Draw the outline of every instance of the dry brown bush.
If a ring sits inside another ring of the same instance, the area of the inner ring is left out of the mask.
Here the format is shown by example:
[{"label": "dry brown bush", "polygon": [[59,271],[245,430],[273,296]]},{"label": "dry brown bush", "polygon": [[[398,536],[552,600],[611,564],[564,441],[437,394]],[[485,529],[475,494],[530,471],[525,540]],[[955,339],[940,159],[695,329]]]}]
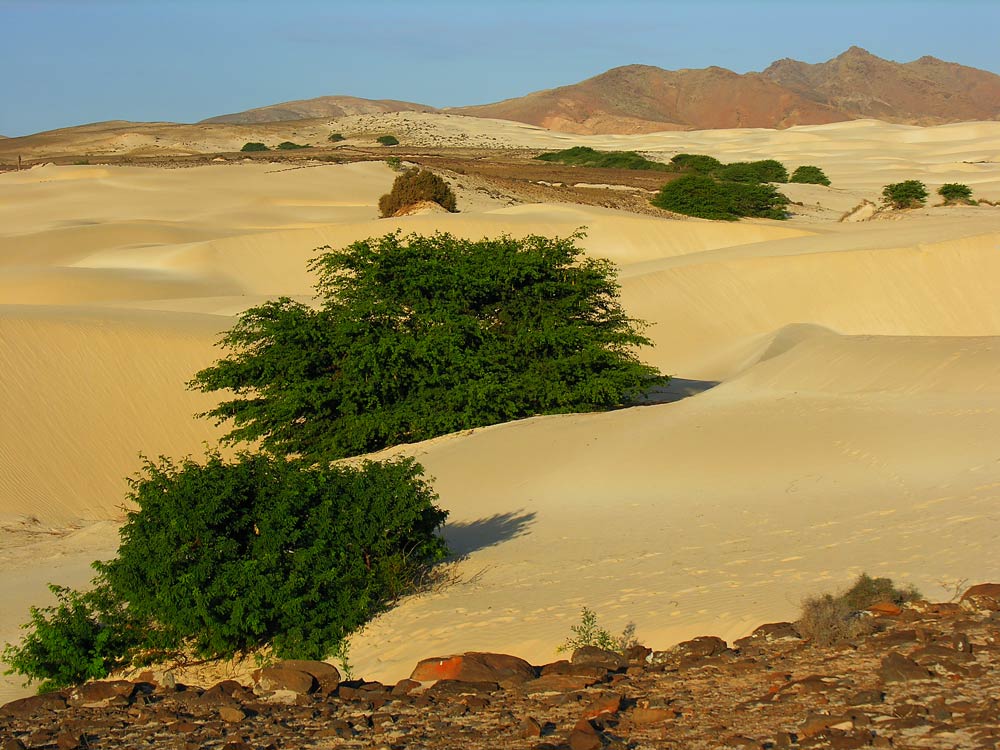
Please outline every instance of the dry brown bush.
[{"label": "dry brown bush", "polygon": [[450,212],[457,212],[456,199],[449,185],[444,179],[430,171],[413,168],[396,178],[390,192],[380,198],[379,205],[381,217],[390,217],[403,208],[424,201],[430,201],[438,204]]},{"label": "dry brown bush", "polygon": [[864,610],[878,603],[889,602],[899,605],[920,598],[919,592],[911,586],[898,589],[889,578],[873,578],[862,572],[852,587],[835,596],[828,594],[808,598],[803,602],[800,618],[796,624],[801,635],[817,645],[827,646],[862,636],[873,631],[873,619],[864,614]]}]

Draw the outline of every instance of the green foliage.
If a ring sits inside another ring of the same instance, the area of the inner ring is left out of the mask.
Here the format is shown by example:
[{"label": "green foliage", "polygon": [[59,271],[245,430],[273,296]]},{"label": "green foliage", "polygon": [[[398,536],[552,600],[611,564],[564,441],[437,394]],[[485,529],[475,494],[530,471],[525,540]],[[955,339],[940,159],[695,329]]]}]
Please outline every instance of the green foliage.
[{"label": "green foliage", "polygon": [[380,198],[379,205],[380,212],[383,217],[390,217],[402,208],[426,201],[437,203],[450,212],[457,212],[457,204],[455,196],[449,185],[444,179],[430,171],[413,168],[405,172],[395,179],[391,191]]},{"label": "green foliage", "polygon": [[465,429],[536,415],[605,409],[626,403],[649,387],[664,381],[655,369],[638,361],[634,349],[650,343],[620,307],[613,263],[581,256],[578,233],[566,238],[508,237],[470,241],[447,234],[401,236],[399,232],[355,242],[343,249],[324,253],[310,265],[320,276],[316,287],[322,306],[318,311],[285,297],[248,310],[222,340],[230,355],[197,374],[191,385],[204,391],[226,391],[234,395],[207,414],[235,424],[227,440],[261,441],[264,448],[277,453],[344,457]]},{"label": "green foliage", "polygon": [[789,181],[793,183],[812,184],[818,184],[828,186],[832,184],[821,168],[810,165],[804,165],[796,168]]},{"label": "green foliage", "polygon": [[278,144],[277,149],[282,150],[294,150],[298,149],[309,148],[309,146],[295,143],[290,141],[286,141]]},{"label": "green foliage", "polygon": [[586,646],[594,646],[605,650],[623,653],[632,646],[636,645],[634,623],[629,623],[625,628],[620,636],[615,636],[598,624],[598,618],[595,612],[584,606],[581,612],[581,619],[579,624],[570,626],[572,634],[564,643],[557,647],[557,652],[571,652]]},{"label": "green foliage", "polygon": [[666,184],[652,200],[653,205],[674,212],[702,218],[734,221],[742,217],[757,217],[784,219],[785,215],[783,208],[789,201],[771,185],[761,184],[717,181],[711,177],[700,175],[686,175]]},{"label": "green foliage", "polygon": [[393,156],[386,159],[386,163],[389,167],[395,171],[402,171],[402,161],[400,157]]},{"label": "green foliage", "polygon": [[375,140],[380,144],[384,146],[394,146],[399,144],[399,140],[395,136],[391,135],[382,135]]},{"label": "green foliage", "polygon": [[94,589],[85,593],[54,585],[48,586],[57,599],[57,605],[46,607],[31,607],[31,621],[21,628],[29,632],[18,646],[6,645],[1,658],[11,667],[6,674],[18,673],[28,677],[30,681],[40,681],[39,692],[46,692],[91,679],[101,678],[117,667],[127,664],[136,650],[149,644],[154,631],[134,616],[113,594],[105,582],[98,578]]},{"label": "green foliage", "polygon": [[264,143],[258,142],[246,142],[241,149],[241,152],[255,152],[268,151],[269,149]]},{"label": "green foliage", "polygon": [[937,192],[948,204],[957,203],[972,203],[972,190],[967,185],[956,183],[948,183],[942,185]]},{"label": "green foliage", "polygon": [[218,454],[210,454],[203,465],[187,459],[178,465],[162,457],[158,463],[146,461],[143,473],[131,480],[130,500],[139,507],[127,515],[116,560],[96,565],[119,600],[127,601],[130,616],[157,624],[171,640],[186,643],[203,656],[227,656],[271,643],[279,658],[322,658],[336,649],[345,636],[410,588],[422,567],[445,556],[447,548],[435,532],[447,515],[433,504],[437,497],[422,477],[422,468],[410,458],[384,463],[366,462],[357,467],[323,465],[262,455],[240,454],[234,463],[225,463]]},{"label": "green foliage", "polygon": [[750,183],[766,183],[773,182],[784,183],[788,182],[788,172],[780,162],[772,159],[749,162],[737,162],[721,166],[713,171],[712,175],[721,180]]},{"label": "green foliage", "polygon": [[601,152],[588,147],[579,146],[555,152],[543,153],[535,158],[540,160],[576,166],[646,170],[669,171],[668,165],[650,160],[632,151]]},{"label": "green foliage", "polygon": [[672,157],[669,167],[669,171],[680,172],[689,172],[699,174],[711,174],[724,165],[716,158],[707,155],[682,153]]},{"label": "green foliage", "polygon": [[887,185],[883,188],[882,195],[885,204],[897,209],[920,207],[924,204],[928,194],[925,186],[922,182],[915,180],[909,180]]},{"label": "green foliage", "polygon": [[863,611],[877,603],[890,602],[898,605],[920,598],[919,592],[913,587],[898,589],[889,578],[873,578],[862,572],[851,588],[836,595],[826,594],[805,599],[797,626],[803,637],[818,645],[828,646],[864,635],[872,630],[871,619],[862,615]]},{"label": "green foliage", "polygon": [[342,133],[331,133],[327,140],[334,143],[339,142],[346,140]]}]

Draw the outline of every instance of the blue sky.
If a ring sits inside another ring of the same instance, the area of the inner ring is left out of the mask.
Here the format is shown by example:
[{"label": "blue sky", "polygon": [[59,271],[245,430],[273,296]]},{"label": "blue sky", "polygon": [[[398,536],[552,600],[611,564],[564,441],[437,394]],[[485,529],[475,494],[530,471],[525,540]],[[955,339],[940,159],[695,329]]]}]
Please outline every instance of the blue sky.
[{"label": "blue sky", "polygon": [[262,105],[329,94],[400,99],[438,106],[485,103],[579,81],[619,65],[642,63],[670,69],[719,65],[740,72],[760,70],[782,56],[819,63],[855,44],[889,60],[908,61],[926,54],[1000,73],[1000,3],[996,0],[937,1],[857,0],[668,1],[456,0],[349,0],[262,2],[255,0],[0,0],[0,72],[0,134],[12,136],[107,119],[192,121]]}]

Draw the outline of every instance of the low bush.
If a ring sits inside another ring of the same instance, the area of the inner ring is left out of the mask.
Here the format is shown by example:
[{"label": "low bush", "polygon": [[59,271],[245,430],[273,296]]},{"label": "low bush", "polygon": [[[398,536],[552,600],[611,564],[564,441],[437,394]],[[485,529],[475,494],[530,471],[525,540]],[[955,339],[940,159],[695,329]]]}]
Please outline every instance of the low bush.
[{"label": "low bush", "polygon": [[399,157],[394,156],[386,158],[386,164],[394,171],[402,171],[402,159]]},{"label": "low bush", "polygon": [[399,140],[395,136],[391,135],[382,135],[375,140],[380,144],[384,146],[395,146],[399,144]]},{"label": "low bush", "polygon": [[295,143],[290,141],[286,141],[278,144],[277,148],[281,150],[293,150],[298,149],[309,148],[309,146]]},{"label": "low bush", "polygon": [[596,613],[587,607],[583,607],[579,624],[569,626],[572,634],[557,648],[557,652],[571,652],[583,647],[591,646],[614,652],[624,653],[628,649],[638,644],[635,638],[635,623],[629,623],[618,637],[599,625]]},{"label": "low bush", "polygon": [[246,142],[241,149],[241,152],[253,152],[268,151],[269,149],[264,143],[258,142]]},{"label": "low bush", "polygon": [[669,171],[669,165],[650,160],[632,151],[612,152],[603,152],[587,147],[578,146],[555,152],[544,153],[534,158],[544,161],[576,166],[663,171]]},{"label": "low bush", "polygon": [[937,193],[944,199],[946,204],[973,203],[972,198],[972,190],[967,185],[956,183],[948,183],[943,185],[938,189]]},{"label": "low bush", "polygon": [[818,645],[826,646],[853,639],[872,631],[872,619],[863,614],[864,610],[878,603],[889,602],[899,605],[920,598],[919,592],[912,587],[898,589],[889,578],[873,578],[862,572],[851,588],[836,595],[826,594],[806,599],[802,606],[800,617],[796,625],[803,637]]},{"label": "low bush", "polygon": [[382,217],[391,217],[402,208],[425,201],[437,203],[450,212],[457,212],[457,204],[455,196],[449,185],[444,179],[430,171],[413,168],[405,172],[396,178],[389,193],[382,196],[379,201],[379,208]]},{"label": "low bush", "polygon": [[928,194],[925,186],[922,182],[915,180],[909,180],[884,186],[882,192],[883,202],[888,206],[897,209],[916,208],[924,205]]},{"label": "low bush", "polygon": [[722,162],[715,158],[707,155],[681,153],[672,157],[668,167],[670,171],[679,172],[688,172],[706,175],[714,172],[723,166]]},{"label": "low bush", "polygon": [[331,133],[328,138],[329,141],[334,143],[339,142],[346,140],[342,133],[337,133]]},{"label": "low bush", "polygon": [[822,170],[818,167],[810,165],[803,165],[794,170],[789,181],[792,183],[811,184],[818,184],[828,186],[832,183]]},{"label": "low bush", "polygon": [[711,174],[721,180],[749,183],[767,183],[771,182],[784,183],[788,182],[788,172],[782,164],[772,159],[748,162],[737,162],[721,166],[714,170]]},{"label": "low bush", "polygon": [[777,219],[786,219],[784,207],[789,201],[772,186],[764,184],[719,181],[705,175],[686,175],[666,184],[652,200],[654,206],[685,215],[710,219],[734,221],[742,217],[759,217]]}]

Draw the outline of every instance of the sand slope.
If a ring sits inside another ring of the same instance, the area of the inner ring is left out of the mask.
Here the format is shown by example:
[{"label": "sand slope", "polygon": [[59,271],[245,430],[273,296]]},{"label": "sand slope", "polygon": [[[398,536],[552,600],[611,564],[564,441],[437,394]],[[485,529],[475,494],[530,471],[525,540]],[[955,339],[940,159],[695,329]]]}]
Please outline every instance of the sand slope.
[{"label": "sand slope", "polygon": [[[304,266],[317,248],[393,231],[447,231],[474,238],[489,234],[567,234],[586,225],[585,250],[621,266],[622,300],[630,314],[648,321],[655,346],[644,356],[678,379],[662,403],[603,414],[537,418],[400,448],[423,461],[451,515],[445,534],[461,559],[455,585],[405,601],[353,639],[351,657],[359,674],[397,680],[422,656],[471,648],[511,651],[541,661],[551,658],[586,604],[613,630],[634,620],[641,638],[657,645],[705,631],[735,637],[762,621],[792,616],[803,594],[843,583],[862,569],[912,582],[938,597],[959,579],[984,580],[1000,576],[990,550],[999,532],[1000,456],[995,443],[1000,417],[1000,208],[930,208],[883,220],[844,225],[829,220],[892,177],[929,176],[1000,192],[1000,123],[976,123],[920,130],[865,121],[811,128],[605,137],[580,142],[662,151],[707,151],[728,159],[768,156],[823,166],[835,179],[835,190],[806,188],[799,199],[820,203],[821,213],[788,222],[719,223],[626,215],[607,209],[545,204],[516,206],[469,193],[466,212],[377,220],[376,203],[395,175],[384,164],[324,165],[311,168],[247,165],[161,171],[126,167],[48,167],[0,175],[0,547],[1,641],[14,639],[30,604],[46,602],[45,580],[79,585],[89,578],[88,560],[112,554],[126,477],[139,467],[138,454],[197,454],[219,431],[191,416],[212,401],[183,387],[192,374],[218,356],[212,344],[240,310],[282,293],[309,301],[312,281]],[[446,137],[469,119],[406,115]],[[516,138],[519,132],[478,120],[482,138]],[[554,135],[526,128],[524,143],[553,142]],[[0,684],[0,701],[21,693],[15,679]]]}]

